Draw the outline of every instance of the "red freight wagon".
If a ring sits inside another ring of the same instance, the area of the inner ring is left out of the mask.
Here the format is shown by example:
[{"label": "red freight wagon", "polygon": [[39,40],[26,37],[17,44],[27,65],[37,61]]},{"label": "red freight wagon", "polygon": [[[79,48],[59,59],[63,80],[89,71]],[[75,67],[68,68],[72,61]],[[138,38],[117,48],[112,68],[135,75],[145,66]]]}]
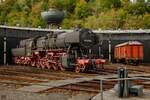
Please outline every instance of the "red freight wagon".
[{"label": "red freight wagon", "polygon": [[131,64],[136,64],[136,65],[142,62],[143,58],[143,46],[144,48],[143,44],[137,41],[127,41],[129,42],[122,43],[115,46],[114,55],[115,60],[118,62],[124,62],[128,64],[130,63]]}]

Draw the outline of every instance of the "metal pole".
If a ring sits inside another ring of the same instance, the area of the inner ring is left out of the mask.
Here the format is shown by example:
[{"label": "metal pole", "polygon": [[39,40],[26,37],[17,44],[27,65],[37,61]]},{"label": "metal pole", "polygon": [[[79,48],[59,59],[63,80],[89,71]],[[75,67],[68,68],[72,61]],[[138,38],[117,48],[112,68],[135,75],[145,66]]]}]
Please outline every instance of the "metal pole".
[{"label": "metal pole", "polygon": [[6,37],[4,37],[4,65],[6,65]]},{"label": "metal pole", "polygon": [[102,48],[101,50],[102,46],[102,41],[100,41],[99,44],[99,57],[101,57],[102,53]]},{"label": "metal pole", "polygon": [[107,41],[109,42],[109,62],[111,62],[111,40]]},{"label": "metal pole", "polygon": [[4,51],[4,60],[3,61],[4,65],[6,65],[6,61],[7,57],[6,59],[7,53],[6,55],[7,49],[7,43],[6,45],[7,40],[6,35],[6,30],[5,32],[4,35],[5,33],[4,38],[4,49],[3,47]]},{"label": "metal pole", "polygon": [[101,57],[101,46],[99,44],[99,57]]},{"label": "metal pole", "polygon": [[101,100],[103,100],[103,80],[100,80],[100,88],[101,92],[100,90],[101,94]]}]

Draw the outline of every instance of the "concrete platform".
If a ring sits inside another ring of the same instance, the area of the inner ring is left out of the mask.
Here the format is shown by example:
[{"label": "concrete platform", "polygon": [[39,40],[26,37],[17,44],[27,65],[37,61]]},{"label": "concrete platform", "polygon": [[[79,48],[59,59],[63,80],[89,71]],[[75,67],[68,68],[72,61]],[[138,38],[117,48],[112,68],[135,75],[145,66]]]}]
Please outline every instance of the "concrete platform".
[{"label": "concrete platform", "polygon": [[[144,90],[144,92],[143,96],[139,97],[134,96],[136,97],[121,98],[118,98],[117,94],[115,94],[115,92],[112,88],[112,90],[105,91],[103,95],[103,100],[150,100],[150,90]],[[100,93],[96,95],[96,96],[91,99],[92,100],[101,100],[101,94]]]}]

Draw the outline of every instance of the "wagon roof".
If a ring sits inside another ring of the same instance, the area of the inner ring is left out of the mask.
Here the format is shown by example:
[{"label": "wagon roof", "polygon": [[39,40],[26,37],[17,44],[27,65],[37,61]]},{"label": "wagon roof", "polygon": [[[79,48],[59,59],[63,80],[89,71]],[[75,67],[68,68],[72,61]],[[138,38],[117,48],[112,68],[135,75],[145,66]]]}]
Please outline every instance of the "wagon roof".
[{"label": "wagon roof", "polygon": [[137,41],[127,41],[129,42],[125,42],[117,45],[114,47],[118,47],[126,45],[142,45],[142,43]]}]

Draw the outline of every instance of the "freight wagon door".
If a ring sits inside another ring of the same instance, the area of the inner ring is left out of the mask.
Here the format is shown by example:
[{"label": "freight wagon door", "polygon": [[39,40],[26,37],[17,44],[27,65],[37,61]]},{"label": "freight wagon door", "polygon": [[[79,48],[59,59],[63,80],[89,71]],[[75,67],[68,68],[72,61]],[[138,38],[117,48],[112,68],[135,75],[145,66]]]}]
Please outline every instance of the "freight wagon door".
[{"label": "freight wagon door", "polygon": [[121,55],[123,59],[126,58],[126,46],[122,46]]},{"label": "freight wagon door", "polygon": [[143,45],[142,45],[140,46],[139,47],[139,59],[143,60]]},{"label": "freight wagon door", "polygon": [[115,47],[115,53],[114,51],[115,55],[114,53],[115,59],[118,59],[118,49],[119,51],[118,47]]},{"label": "freight wagon door", "polygon": [[133,50],[132,55],[133,53],[132,58],[134,59],[138,59],[139,55],[139,46],[137,45],[133,45],[132,48],[132,52]]},{"label": "freight wagon door", "polygon": [[128,45],[126,47],[126,52],[125,50],[126,55],[126,59],[130,59],[131,57],[131,50],[132,52],[131,47],[132,46]]}]

